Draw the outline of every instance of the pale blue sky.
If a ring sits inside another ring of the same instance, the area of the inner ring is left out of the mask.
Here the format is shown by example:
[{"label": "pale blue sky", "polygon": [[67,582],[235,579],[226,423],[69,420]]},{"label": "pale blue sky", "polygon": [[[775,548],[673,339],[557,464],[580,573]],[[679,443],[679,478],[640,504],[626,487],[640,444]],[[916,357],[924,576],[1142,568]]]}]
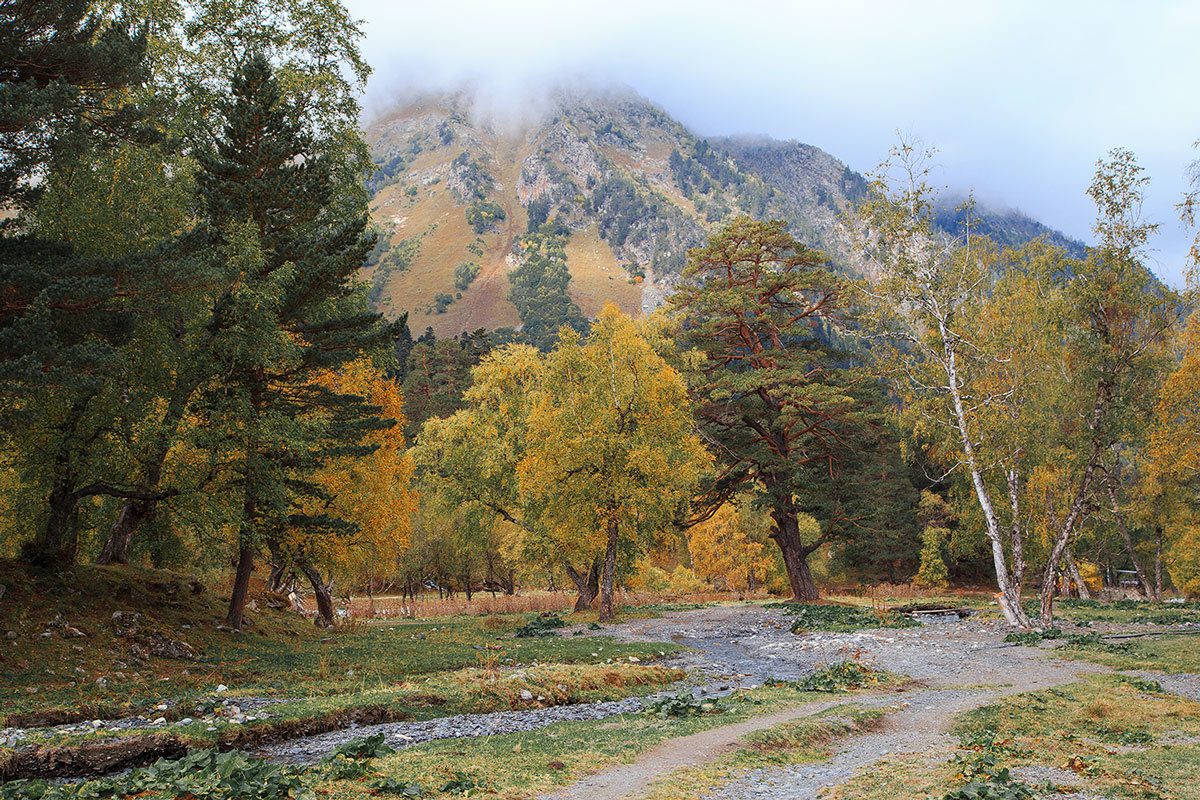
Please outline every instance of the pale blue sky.
[{"label": "pale blue sky", "polygon": [[860,172],[883,159],[899,128],[939,147],[940,181],[959,191],[972,188],[987,202],[1014,207],[1087,242],[1094,210],[1085,194],[1096,160],[1113,146],[1132,148],[1152,179],[1144,215],[1161,226],[1150,265],[1166,282],[1180,286],[1189,241],[1174,208],[1185,190],[1185,168],[1198,154],[1191,145],[1200,135],[1200,0],[1168,2],[990,2],[771,2],[760,0],[721,2],[495,0],[491,2],[346,0],[352,12],[366,21],[365,53],[376,71],[368,90],[368,108],[384,108],[404,89],[446,87],[466,79],[482,82],[500,105],[518,104],[561,79],[626,83],[700,134],[764,133],[818,145]]}]

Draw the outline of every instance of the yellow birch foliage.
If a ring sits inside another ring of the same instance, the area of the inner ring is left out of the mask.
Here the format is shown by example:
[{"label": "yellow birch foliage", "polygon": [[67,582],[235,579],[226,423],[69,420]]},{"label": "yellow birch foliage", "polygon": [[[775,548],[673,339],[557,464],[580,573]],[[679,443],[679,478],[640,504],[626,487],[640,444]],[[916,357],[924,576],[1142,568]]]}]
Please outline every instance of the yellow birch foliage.
[{"label": "yellow birch foliage", "polygon": [[546,372],[529,417],[528,449],[519,467],[520,492],[541,508],[541,522],[560,536],[580,539],[583,551],[603,552],[608,523],[616,520],[622,541],[632,541],[669,525],[678,507],[687,500],[711,459],[695,433],[684,380],[652,348],[640,334],[637,324],[610,303],[604,307],[586,343],[575,332],[564,329],[557,347],[547,360]]},{"label": "yellow birch foliage", "polygon": [[727,502],[710,519],[693,527],[689,532],[689,548],[696,574],[710,582],[719,589],[742,590],[762,587],[766,583],[769,571],[774,565],[772,555],[763,543],[750,538],[738,508]]},{"label": "yellow birch foliage", "polygon": [[1200,474],[1200,311],[1192,314],[1183,333],[1181,358],[1176,369],[1166,380],[1160,393],[1154,428],[1151,435],[1149,458],[1151,475],[1163,484],[1178,483],[1190,480]]},{"label": "yellow birch foliage", "polygon": [[1200,595],[1200,526],[1193,525],[1194,496],[1184,499],[1179,496],[1200,472],[1200,311],[1190,317],[1181,337],[1178,365],[1165,381],[1159,395],[1147,458],[1149,493],[1160,495],[1174,512],[1167,516],[1173,524],[1168,527],[1171,537],[1164,554],[1171,580],[1179,590],[1189,595]]},{"label": "yellow birch foliage", "polygon": [[357,525],[360,530],[352,537],[326,535],[314,539],[296,530],[291,534],[305,540],[290,543],[303,547],[309,557],[335,571],[366,576],[384,573],[396,565],[403,550],[408,546],[417,497],[410,485],[413,473],[412,462],[406,451],[402,394],[396,384],[364,359],[351,364],[339,371],[321,375],[319,383],[337,391],[359,395],[381,408],[380,416],[397,421],[391,428],[370,433],[365,441],[378,447],[368,456],[339,458],[324,466],[315,476],[315,482],[335,497],[329,510],[332,514]]}]

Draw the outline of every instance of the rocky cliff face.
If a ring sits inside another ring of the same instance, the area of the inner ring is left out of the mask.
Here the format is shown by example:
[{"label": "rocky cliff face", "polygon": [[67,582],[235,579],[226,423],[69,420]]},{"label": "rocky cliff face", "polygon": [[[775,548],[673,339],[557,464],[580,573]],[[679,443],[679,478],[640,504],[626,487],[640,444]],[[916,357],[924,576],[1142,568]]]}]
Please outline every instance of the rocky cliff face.
[{"label": "rocky cliff face", "polygon": [[[543,112],[521,123],[500,123],[478,117],[467,94],[428,96],[409,101],[371,123],[365,133],[379,170],[369,181],[372,216],[381,240],[365,272],[378,307],[392,315],[408,310],[414,332],[430,324],[439,335],[516,324],[516,311],[507,301],[507,271],[521,259],[520,236],[546,219],[559,218],[571,231],[567,252],[572,296],[586,314],[595,315],[607,300],[636,315],[658,306],[677,281],[689,248],[700,245],[709,233],[737,215],[786,220],[796,238],[827,253],[836,268],[844,268],[850,257],[838,230],[838,215],[867,189],[863,177],[817,147],[760,137],[702,140],[633,91],[606,92],[564,91],[554,94]],[[1032,220],[994,215],[997,227],[1020,239],[1037,230]]]}]

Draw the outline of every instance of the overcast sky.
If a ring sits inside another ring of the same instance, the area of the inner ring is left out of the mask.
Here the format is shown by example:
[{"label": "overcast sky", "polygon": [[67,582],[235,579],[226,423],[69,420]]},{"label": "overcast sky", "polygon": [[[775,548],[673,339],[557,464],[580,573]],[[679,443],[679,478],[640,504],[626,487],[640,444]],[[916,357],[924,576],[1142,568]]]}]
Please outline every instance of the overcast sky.
[{"label": "overcast sky", "polygon": [[581,79],[629,85],[701,135],[762,133],[817,145],[860,171],[869,170],[885,156],[898,128],[939,147],[939,180],[956,191],[974,188],[982,201],[1014,207],[1089,243],[1093,209],[1085,193],[1098,158],[1117,145],[1134,150],[1151,179],[1144,215],[1161,226],[1150,265],[1164,280],[1179,287],[1190,237],[1174,210],[1186,187],[1185,168],[1199,154],[1191,148],[1200,131],[1200,1],[1043,2],[901,2],[832,1],[824,2],[609,0],[591,1],[346,0],[352,12],[365,21],[365,54],[375,70],[367,97],[367,110],[385,108],[405,89],[442,88],[464,80],[481,81],[500,105],[515,104],[557,82]]}]

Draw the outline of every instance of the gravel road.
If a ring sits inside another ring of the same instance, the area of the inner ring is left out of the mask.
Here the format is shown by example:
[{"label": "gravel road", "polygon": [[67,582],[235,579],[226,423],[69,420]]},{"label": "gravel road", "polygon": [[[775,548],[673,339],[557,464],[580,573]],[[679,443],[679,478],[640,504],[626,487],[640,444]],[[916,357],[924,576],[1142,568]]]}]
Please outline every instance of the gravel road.
[{"label": "gravel road", "polygon": [[[668,615],[660,619],[632,621],[608,633],[627,640],[674,640],[695,650],[678,657],[681,665],[707,673],[711,678],[757,683],[768,677],[791,679],[803,676],[820,665],[853,656],[893,672],[908,675],[924,687],[899,695],[854,698],[855,702],[877,705],[905,704],[903,709],[888,716],[881,730],[848,738],[830,760],[814,764],[755,770],[722,787],[709,800],[803,800],[841,784],[883,758],[919,753],[929,758],[949,758],[957,741],[947,733],[955,715],[991,702],[1004,695],[1071,682],[1081,674],[1108,671],[1090,663],[1047,659],[1044,650],[1007,644],[1001,640],[1010,631],[1003,623],[971,619],[936,622],[917,628],[795,635],[789,632],[791,618],[779,611],[752,607],[722,607]],[[601,772],[553,796],[556,800],[601,800],[635,796],[664,772],[703,763],[710,758],[700,740],[689,744],[683,756],[668,743],[632,763]],[[719,737],[721,728],[704,734]]]}]

